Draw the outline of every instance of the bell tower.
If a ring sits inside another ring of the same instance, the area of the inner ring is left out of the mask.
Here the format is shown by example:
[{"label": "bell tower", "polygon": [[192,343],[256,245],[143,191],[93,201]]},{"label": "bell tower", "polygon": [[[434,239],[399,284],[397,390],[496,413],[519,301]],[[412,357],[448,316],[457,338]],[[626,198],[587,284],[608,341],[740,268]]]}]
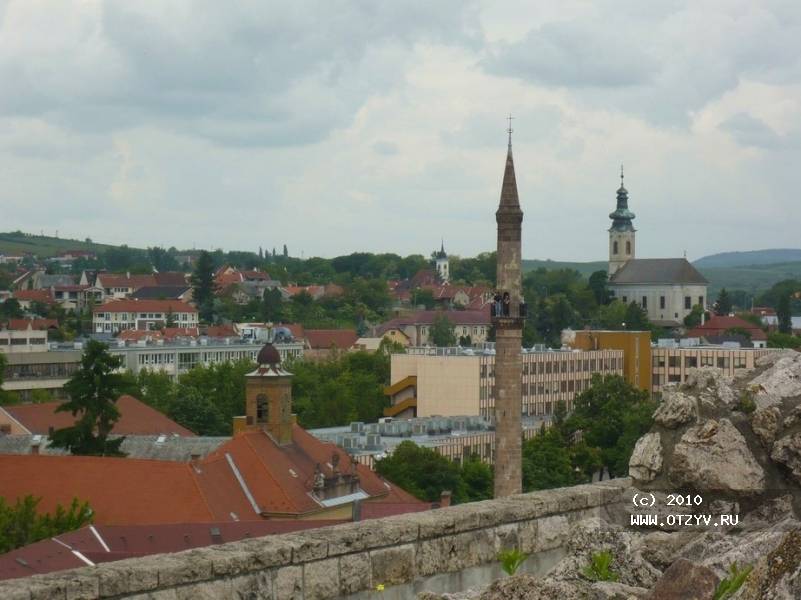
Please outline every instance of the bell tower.
[{"label": "bell tower", "polygon": [[635,236],[636,232],[631,221],[636,217],[628,208],[628,194],[623,182],[624,176],[622,164],[620,176],[621,184],[617,192],[617,207],[608,217],[613,220],[609,232],[609,263],[608,274],[610,278],[630,260],[635,258]]},{"label": "bell tower", "polygon": [[246,429],[261,429],[269,435],[280,445],[287,445],[293,442],[292,434],[296,416],[292,414],[291,374],[282,368],[280,354],[271,343],[267,343],[260,351],[257,357],[258,366],[254,371],[246,375]]}]

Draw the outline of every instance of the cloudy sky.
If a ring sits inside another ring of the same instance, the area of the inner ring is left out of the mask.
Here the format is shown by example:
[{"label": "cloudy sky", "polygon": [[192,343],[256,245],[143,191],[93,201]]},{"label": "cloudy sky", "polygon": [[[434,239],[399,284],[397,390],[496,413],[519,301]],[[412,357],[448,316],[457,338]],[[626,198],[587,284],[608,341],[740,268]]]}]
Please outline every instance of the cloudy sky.
[{"label": "cloudy sky", "polygon": [[465,256],[494,248],[494,219],[506,150],[505,115],[514,113],[514,153],[524,218],[524,257],[595,261],[606,257],[608,216],[614,205],[620,163],[624,163],[641,256],[700,256],[718,251],[800,246],[801,191],[801,4],[796,0],[533,1],[451,0],[277,2],[0,0],[0,230],[38,231],[115,243],[254,250],[287,244],[292,255],[333,256],[354,251],[430,252],[444,236],[448,251]]}]

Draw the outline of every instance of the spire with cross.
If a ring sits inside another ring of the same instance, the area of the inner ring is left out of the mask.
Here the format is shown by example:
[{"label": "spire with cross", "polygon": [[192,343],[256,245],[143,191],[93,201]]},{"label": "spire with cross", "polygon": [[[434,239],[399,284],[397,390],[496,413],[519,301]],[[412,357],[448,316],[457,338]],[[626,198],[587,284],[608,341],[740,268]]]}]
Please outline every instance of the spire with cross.
[{"label": "spire with cross", "polygon": [[507,119],[509,123],[509,125],[507,131],[509,137],[508,138],[508,144],[510,148],[512,144],[511,140],[513,131],[512,126],[512,121],[514,118],[510,113]]}]

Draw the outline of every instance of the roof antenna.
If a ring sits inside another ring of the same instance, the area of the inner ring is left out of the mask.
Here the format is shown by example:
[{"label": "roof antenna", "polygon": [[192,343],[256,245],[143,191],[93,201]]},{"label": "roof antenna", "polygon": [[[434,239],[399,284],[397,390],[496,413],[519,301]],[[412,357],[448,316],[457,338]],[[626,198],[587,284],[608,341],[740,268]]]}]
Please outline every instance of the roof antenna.
[{"label": "roof antenna", "polygon": [[512,142],[511,140],[513,131],[512,126],[512,121],[514,118],[510,113],[507,119],[509,122],[509,126],[507,130],[508,136],[508,142],[509,148],[511,148]]}]

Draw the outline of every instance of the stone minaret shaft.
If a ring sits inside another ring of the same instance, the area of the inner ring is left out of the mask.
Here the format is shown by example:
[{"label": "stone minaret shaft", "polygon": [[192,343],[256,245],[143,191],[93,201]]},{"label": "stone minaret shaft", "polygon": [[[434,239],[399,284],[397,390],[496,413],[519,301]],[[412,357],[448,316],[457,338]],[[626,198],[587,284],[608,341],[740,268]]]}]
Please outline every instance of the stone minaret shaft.
[{"label": "stone minaret shaft", "polygon": [[497,229],[497,288],[500,294],[509,293],[510,301],[508,312],[494,318],[496,341],[495,370],[495,470],[494,497],[508,496],[522,491],[521,447],[522,437],[521,415],[522,411],[521,379],[522,373],[521,351],[523,319],[519,310],[522,302],[521,283],[521,229],[523,214],[519,204],[512,152],[511,131],[499,206],[496,213]]}]

